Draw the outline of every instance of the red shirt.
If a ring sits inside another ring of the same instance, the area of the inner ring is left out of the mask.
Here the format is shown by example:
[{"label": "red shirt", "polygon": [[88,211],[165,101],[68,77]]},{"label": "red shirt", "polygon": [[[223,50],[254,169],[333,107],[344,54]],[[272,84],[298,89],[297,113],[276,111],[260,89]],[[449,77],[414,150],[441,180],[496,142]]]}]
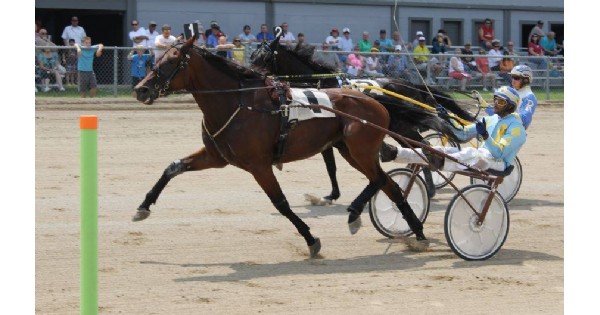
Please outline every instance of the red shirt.
[{"label": "red shirt", "polygon": [[481,73],[485,74],[490,72],[488,57],[479,57],[477,58],[476,59],[476,63],[479,67],[481,69]]},{"label": "red shirt", "polygon": [[541,55],[542,53],[542,48],[540,44],[536,44],[532,42],[531,41],[528,45],[528,55],[532,55],[529,51],[529,49],[533,48],[533,50],[536,54]]},{"label": "red shirt", "polygon": [[480,29],[483,30],[483,38],[486,40],[490,41],[494,39],[494,33],[493,26],[486,26],[485,24],[483,25],[482,25]]}]

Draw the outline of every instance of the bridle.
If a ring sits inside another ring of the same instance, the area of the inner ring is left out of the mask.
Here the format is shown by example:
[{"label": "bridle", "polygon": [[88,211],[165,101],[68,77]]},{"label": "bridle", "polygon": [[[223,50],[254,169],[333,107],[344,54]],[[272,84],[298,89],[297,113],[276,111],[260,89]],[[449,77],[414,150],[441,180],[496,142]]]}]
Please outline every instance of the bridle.
[{"label": "bridle", "polygon": [[[180,55],[178,63],[170,69],[170,73],[167,75],[163,74],[164,68],[161,72],[159,65],[162,60],[167,54],[171,49],[176,49],[180,51],[177,47],[177,45],[183,45],[180,43],[175,43],[170,47],[156,64],[152,70],[155,74],[156,80],[154,87],[158,92],[158,96],[163,97],[173,92],[169,90],[170,82],[180,70],[184,69],[188,64],[190,59],[190,55],[186,53],[182,58]],[[166,77],[165,81],[162,79]]]}]

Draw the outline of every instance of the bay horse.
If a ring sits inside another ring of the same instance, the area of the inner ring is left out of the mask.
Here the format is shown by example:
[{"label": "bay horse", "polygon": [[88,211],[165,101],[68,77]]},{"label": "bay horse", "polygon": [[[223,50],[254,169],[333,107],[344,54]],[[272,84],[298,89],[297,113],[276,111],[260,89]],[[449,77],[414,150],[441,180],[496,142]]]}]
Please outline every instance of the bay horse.
[{"label": "bay horse", "polygon": [[[202,136],[204,147],[188,156],[171,163],[145,197],[132,220],[137,221],[146,219],[150,214],[150,206],[156,202],[161,192],[172,178],[185,172],[224,167],[229,164],[251,173],[277,210],[284,216],[289,219],[305,240],[309,248],[310,257],[316,257],[322,247],[319,238],[312,235],[309,228],[291,209],[273,172],[275,149],[280,133],[280,103],[276,93],[279,85],[260,73],[213,54],[205,49],[193,45],[196,35],[182,43],[178,43],[170,47],[143,80],[134,88],[138,102],[150,105],[159,97],[180,91],[191,93],[203,113]],[[360,121],[337,115],[331,118],[322,118],[300,121],[289,132],[285,149],[278,162],[285,163],[308,158],[339,142],[344,144],[340,152],[349,164],[367,177],[370,182],[348,208],[348,226],[352,234],[356,233],[361,225],[360,213],[373,193],[381,189],[395,202],[420,244],[427,246],[428,241],[423,232],[423,225],[404,198],[401,189],[380,167],[378,155],[385,133]],[[389,114],[383,105],[374,99],[359,92],[346,89],[322,89],[330,99],[334,109],[385,128],[389,125]]]},{"label": "bay horse", "polygon": [[[262,42],[252,54],[250,58],[251,65],[255,69],[264,71],[268,74],[295,77],[299,77],[291,82],[291,86],[302,87],[316,87],[331,88],[340,86],[340,78],[331,76],[318,76],[322,74],[333,74],[338,71],[328,65],[313,61],[314,46],[306,45],[292,47],[279,44],[280,36],[279,36],[270,42]],[[421,132],[433,130],[445,135],[454,141],[458,141],[450,128],[430,112],[401,99],[386,95],[370,93],[365,88],[365,94],[374,98],[384,105],[390,114],[391,120],[388,129],[415,141],[424,142]],[[463,109],[453,100],[451,96],[437,89],[423,85],[417,85],[405,80],[390,78],[377,78],[373,79],[380,87],[434,107],[440,105],[464,120],[475,122],[475,117]],[[332,189],[330,194],[321,198],[324,204],[328,204],[340,197],[340,191],[336,175],[336,166],[333,148],[327,148],[322,154],[331,183]],[[423,169],[430,199],[435,195],[435,187],[428,167]],[[401,146],[405,146],[403,142],[396,140]]]}]

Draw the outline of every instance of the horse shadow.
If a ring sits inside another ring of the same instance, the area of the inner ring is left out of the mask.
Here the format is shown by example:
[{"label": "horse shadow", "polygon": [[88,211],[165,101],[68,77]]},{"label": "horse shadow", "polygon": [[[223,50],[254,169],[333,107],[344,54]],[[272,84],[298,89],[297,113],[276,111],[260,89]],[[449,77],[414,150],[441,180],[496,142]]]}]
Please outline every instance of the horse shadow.
[{"label": "horse shadow", "polygon": [[483,261],[464,261],[454,255],[448,247],[441,246],[442,242],[432,239],[430,243],[439,245],[428,251],[433,252],[437,255],[422,255],[416,252],[406,251],[387,253],[389,248],[400,240],[381,239],[376,242],[391,244],[384,253],[377,255],[360,256],[351,258],[333,259],[312,259],[262,264],[251,262],[210,263],[188,263],[184,264],[154,261],[140,261],[141,264],[174,266],[184,268],[195,268],[226,267],[234,272],[224,275],[204,275],[175,278],[173,282],[220,282],[245,281],[262,278],[299,275],[314,275],[347,274],[411,270],[411,269],[428,270],[439,270],[439,266],[426,267],[428,263],[452,259],[459,259],[453,263],[450,268],[484,268],[488,266],[494,266],[509,265],[514,266],[523,265],[527,260],[544,261],[560,261],[564,258],[544,253],[524,250],[502,249],[493,258]]}]

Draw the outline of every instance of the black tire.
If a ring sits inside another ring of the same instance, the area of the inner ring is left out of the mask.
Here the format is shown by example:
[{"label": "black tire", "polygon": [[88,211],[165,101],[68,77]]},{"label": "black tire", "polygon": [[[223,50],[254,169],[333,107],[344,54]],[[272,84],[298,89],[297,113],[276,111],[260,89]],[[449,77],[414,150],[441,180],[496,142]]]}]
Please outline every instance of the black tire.
[{"label": "black tire", "polygon": [[[503,182],[499,186],[497,190],[504,199],[507,204],[511,202],[518,193],[520,189],[522,183],[523,173],[522,166],[520,161],[517,156],[515,159],[514,168],[510,175],[504,178]],[[482,180],[474,178],[470,178],[470,184],[488,184]]]},{"label": "black tire", "polygon": [[[411,235],[413,233],[397,207],[388,197],[383,191],[379,190],[372,198],[369,203],[369,213],[371,221],[377,230],[383,235],[389,238]],[[427,187],[425,182],[421,176],[417,176],[407,199],[413,210],[420,221],[424,223],[428,215],[430,206],[430,201],[427,192]],[[387,174],[400,186],[403,191],[408,181],[412,175],[412,170],[404,168],[390,170]]]},{"label": "black tire", "polygon": [[[456,143],[453,139],[445,139],[441,134],[437,133],[433,133],[428,135],[424,137],[424,140],[428,141],[432,147],[437,146],[455,147],[460,151],[460,144]],[[442,174],[447,177],[448,181],[444,180],[436,171],[432,171],[432,178],[436,189],[440,189],[444,187],[454,178],[455,174],[454,172],[446,172],[442,171]],[[423,176],[422,171],[419,175]]]},{"label": "black tire", "polygon": [[[472,261],[485,260],[495,255],[503,245],[507,237],[509,229],[510,221],[508,208],[506,203],[499,193],[495,191],[495,195],[481,227],[476,225],[477,217],[461,196],[457,193],[450,202],[447,209],[444,220],[444,230],[446,239],[449,246],[455,254],[465,260]],[[478,184],[467,186],[460,191],[476,209],[479,214],[483,209],[483,203],[489,194],[490,186]]]}]

